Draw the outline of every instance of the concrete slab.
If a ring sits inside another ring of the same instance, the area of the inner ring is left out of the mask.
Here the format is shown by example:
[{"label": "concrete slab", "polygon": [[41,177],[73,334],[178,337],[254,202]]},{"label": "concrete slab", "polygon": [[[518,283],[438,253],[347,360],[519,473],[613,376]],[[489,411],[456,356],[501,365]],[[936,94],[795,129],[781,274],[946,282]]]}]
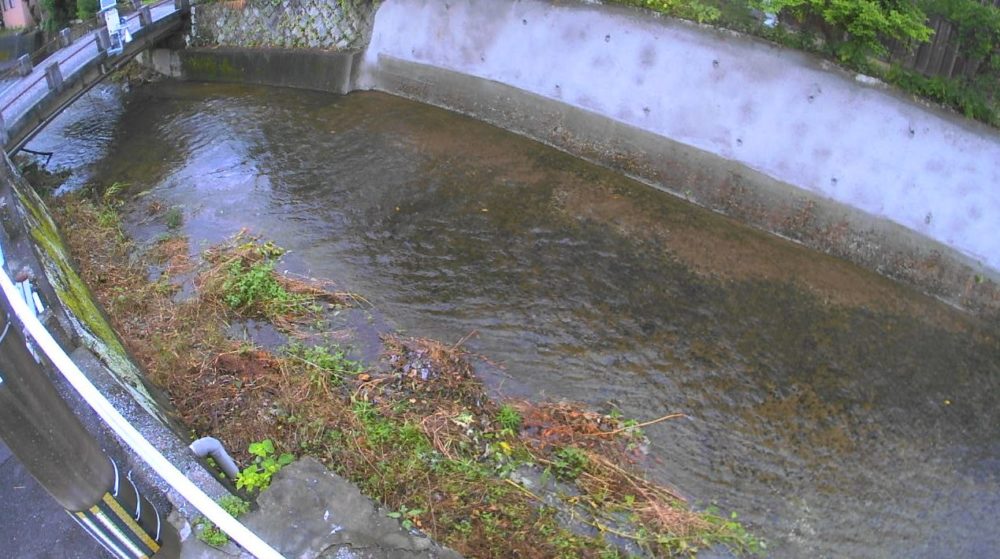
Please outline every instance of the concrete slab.
[{"label": "concrete slab", "polygon": [[459,559],[458,553],[437,545],[428,538],[405,530],[350,483],[327,470],[323,464],[312,458],[304,458],[280,471],[270,486],[258,499],[259,509],[245,516],[244,523],[287,557],[305,558],[414,559]]}]

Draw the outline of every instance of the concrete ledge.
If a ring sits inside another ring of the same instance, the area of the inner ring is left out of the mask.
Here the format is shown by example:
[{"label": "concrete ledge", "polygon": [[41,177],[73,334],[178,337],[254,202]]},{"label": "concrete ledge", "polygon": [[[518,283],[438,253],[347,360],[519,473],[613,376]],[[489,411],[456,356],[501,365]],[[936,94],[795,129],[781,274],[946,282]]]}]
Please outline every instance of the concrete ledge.
[{"label": "concrete ledge", "polygon": [[344,94],[350,91],[352,71],[359,56],[358,52],[333,52],[308,50],[220,48],[212,49],[195,48],[180,51],[181,76],[185,79],[195,81],[232,82],[316,90]]},{"label": "concrete ledge", "polygon": [[260,508],[247,515],[245,523],[287,557],[303,558],[326,557],[369,559],[460,559],[460,554],[436,544],[428,538],[403,529],[397,520],[390,519],[374,502],[361,494],[357,487],[331,472],[314,458],[306,457],[280,471],[270,486],[256,499]]}]

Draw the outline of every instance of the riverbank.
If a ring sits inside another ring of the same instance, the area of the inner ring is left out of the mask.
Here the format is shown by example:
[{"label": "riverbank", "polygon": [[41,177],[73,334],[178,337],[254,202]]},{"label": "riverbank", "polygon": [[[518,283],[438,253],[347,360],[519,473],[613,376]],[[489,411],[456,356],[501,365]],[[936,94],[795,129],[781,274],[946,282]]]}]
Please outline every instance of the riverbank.
[{"label": "riverbank", "polygon": [[[578,159],[453,113],[375,92],[339,96],[294,90],[167,82],[135,89],[115,107],[105,87],[39,137],[35,149],[57,152],[52,164],[74,170],[63,189],[127,181],[138,200],[119,209],[126,229],[140,244],[171,234],[188,236],[191,257],[226,240],[247,224],[288,250],[279,269],[329,280],[374,302],[377,308],[344,308],[331,329],[360,339],[351,358],[375,362],[382,347],[377,332],[394,331],[452,342],[479,331],[462,346],[503,366],[473,361],[488,388],[519,397],[578,400],[605,412],[618,407],[624,416],[650,420],[679,410],[692,417],[645,429],[652,446],[665,451],[647,467],[654,480],[681,488],[700,510],[715,501],[755,527],[775,556],[860,555],[931,557],[950,551],[972,556],[999,543],[955,510],[993,511],[1000,496],[989,466],[996,444],[995,379],[1000,379],[996,323],[983,322],[855,266],[755,231]],[[265,347],[281,347],[266,327],[248,324],[235,327]],[[172,208],[182,224],[169,230],[164,214]],[[162,219],[152,219],[145,206],[159,203]],[[927,487],[952,487],[947,495],[928,494]]]},{"label": "riverbank", "polygon": [[[119,217],[127,187],[117,182],[99,196],[75,194],[52,200],[53,211],[78,262],[82,279],[91,287],[129,349],[157,384],[168,392],[184,423],[198,435],[219,437],[246,464],[250,445],[266,439],[273,441],[272,452],[314,456],[392,510],[405,526],[422,529],[443,543],[470,557],[505,557],[514,552],[533,557],[614,557],[627,554],[687,555],[709,546],[727,545],[737,552],[761,552],[764,546],[732,517],[691,511],[677,491],[649,481],[642,473],[646,442],[641,423],[563,403],[491,400],[459,344],[384,334],[377,361],[364,363],[352,358],[346,349],[353,341],[331,328],[331,316],[365,305],[364,299],[307,279],[291,278],[275,272],[282,250],[244,234],[192,255],[187,238],[171,234],[136,243],[126,233]],[[178,213],[140,196],[126,203],[144,205],[148,218],[172,230],[180,225]],[[232,336],[233,325],[250,322],[273,333],[270,347]],[[653,417],[652,425],[678,416]]]}]

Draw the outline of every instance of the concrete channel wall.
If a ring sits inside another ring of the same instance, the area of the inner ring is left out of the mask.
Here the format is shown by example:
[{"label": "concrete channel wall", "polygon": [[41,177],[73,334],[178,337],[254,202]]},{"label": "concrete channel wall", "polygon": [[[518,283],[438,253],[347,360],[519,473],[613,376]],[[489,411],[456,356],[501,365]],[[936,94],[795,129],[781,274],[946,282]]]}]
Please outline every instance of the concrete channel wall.
[{"label": "concrete channel wall", "polygon": [[[574,2],[470,0],[386,0],[376,9],[370,43],[361,59],[352,59],[348,86],[301,86],[338,92],[373,88],[464,113],[609,167],[741,221],[841,257],[913,285],[948,302],[987,313],[1000,310],[1000,234],[1000,135],[997,131],[908,98],[867,77],[849,74],[820,59],[748,37],[616,6]],[[199,49],[186,55],[209,67],[203,56],[233,60],[232,51]],[[219,30],[206,30],[225,18],[196,18],[193,35],[211,36]],[[210,74],[184,63],[186,77],[213,80]],[[232,81],[235,75],[219,65],[214,78]],[[253,50],[266,61],[267,43]]]}]

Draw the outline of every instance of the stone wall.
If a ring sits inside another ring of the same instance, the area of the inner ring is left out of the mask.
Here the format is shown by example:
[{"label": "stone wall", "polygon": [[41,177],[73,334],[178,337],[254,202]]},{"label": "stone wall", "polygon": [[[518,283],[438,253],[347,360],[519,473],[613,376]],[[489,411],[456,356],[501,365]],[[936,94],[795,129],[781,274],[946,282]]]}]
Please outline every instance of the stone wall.
[{"label": "stone wall", "polygon": [[196,46],[220,46],[254,48],[301,48],[335,50],[362,48],[370,37],[377,2],[370,0],[236,0],[225,2],[200,3],[194,6],[192,16],[191,45]]}]

